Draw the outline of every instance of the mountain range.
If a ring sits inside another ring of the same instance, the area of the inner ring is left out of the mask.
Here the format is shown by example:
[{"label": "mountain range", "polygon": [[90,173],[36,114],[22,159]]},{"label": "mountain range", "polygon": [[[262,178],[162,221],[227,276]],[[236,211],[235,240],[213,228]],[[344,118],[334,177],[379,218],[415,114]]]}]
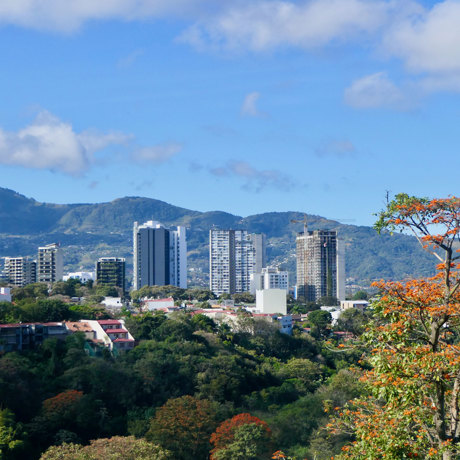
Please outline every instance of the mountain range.
[{"label": "mountain range", "polygon": [[[5,188],[0,188],[0,256],[36,256],[38,246],[54,242],[60,242],[65,251],[65,269],[69,271],[88,269],[94,269],[94,263],[99,257],[108,256],[126,257],[129,265],[132,260],[132,227],[134,221],[158,220],[166,226],[182,225],[187,227],[188,261],[191,284],[207,285],[208,267],[208,235],[211,228],[232,228],[265,233],[267,237],[267,257],[269,264],[278,265],[291,273],[291,285],[295,279],[295,234],[303,229],[303,224],[290,222],[294,220],[301,220],[305,217],[303,212],[270,212],[243,217],[220,211],[200,212],[178,207],[156,199],[137,197],[125,197],[105,203],[87,204],[60,204],[42,203]],[[429,276],[433,273],[435,263],[431,256],[424,251],[414,237],[402,234],[378,234],[372,227],[349,225],[315,215],[307,215],[309,230],[326,229],[336,230],[346,246],[346,274],[358,284],[368,285],[370,280],[383,278],[397,280],[409,277]]]}]

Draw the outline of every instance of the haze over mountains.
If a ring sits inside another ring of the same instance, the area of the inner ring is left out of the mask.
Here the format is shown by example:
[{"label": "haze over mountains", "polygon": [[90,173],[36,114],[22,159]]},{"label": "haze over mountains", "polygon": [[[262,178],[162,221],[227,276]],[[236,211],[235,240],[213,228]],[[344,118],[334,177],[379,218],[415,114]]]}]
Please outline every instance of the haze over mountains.
[{"label": "haze over mountains", "polygon": [[[134,221],[144,222],[153,218],[168,226],[183,225],[187,227],[188,251],[188,260],[191,284],[203,284],[207,283],[208,263],[208,235],[210,227],[244,229],[252,232],[264,232],[267,236],[267,255],[269,264],[279,264],[295,277],[295,234],[303,229],[303,224],[291,224],[292,219],[302,220],[303,212],[272,212],[243,217],[220,211],[200,212],[178,207],[159,200],[139,197],[125,197],[107,203],[87,204],[58,204],[41,203],[8,189],[0,188],[0,256],[36,255],[37,246],[59,241],[65,250],[65,270],[93,269],[97,257],[108,256],[126,257],[129,265],[132,259],[132,227]],[[366,284],[373,279],[402,279],[408,276],[426,276],[432,274],[434,264],[431,256],[422,250],[415,238],[405,235],[378,235],[372,227],[348,225],[319,216],[308,215],[309,229],[336,229],[346,246],[346,276],[355,278],[358,283]]]}]

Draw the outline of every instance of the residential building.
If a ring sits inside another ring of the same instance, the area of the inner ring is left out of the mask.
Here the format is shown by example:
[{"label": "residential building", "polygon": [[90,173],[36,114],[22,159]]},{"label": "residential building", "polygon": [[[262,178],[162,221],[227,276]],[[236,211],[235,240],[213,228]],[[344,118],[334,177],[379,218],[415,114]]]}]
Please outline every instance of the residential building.
[{"label": "residential building", "polygon": [[255,254],[254,273],[260,273],[265,266],[266,268],[266,238],[265,234],[261,233],[252,233],[254,234],[249,234],[249,238],[252,242],[255,250]]},{"label": "residential building", "polygon": [[141,225],[135,222],[133,231],[134,261],[134,289],[137,290],[144,286],[163,285],[172,285],[183,288],[187,288],[187,255],[186,232],[185,227],[178,226],[176,230],[168,229],[156,221],[149,221]]},{"label": "residential building", "polygon": [[36,282],[36,269],[37,265],[36,261],[30,260],[26,257],[5,257],[4,259],[3,278],[8,284],[18,288]]},{"label": "residential building", "polygon": [[32,349],[36,346],[42,344],[45,339],[50,338],[65,339],[69,333],[68,329],[66,328],[65,323],[60,322],[58,323],[32,323],[10,324],[0,324],[0,350],[5,352]]},{"label": "residential building", "polygon": [[44,283],[53,283],[63,279],[63,254],[59,244],[54,243],[38,248],[37,273],[37,281]]},{"label": "residential building", "polygon": [[125,293],[125,283],[126,263],[124,258],[112,257],[104,257],[97,260],[96,265],[96,284],[99,286],[107,286],[119,288]]},{"label": "residential building", "polygon": [[305,299],[308,301],[316,301],[322,297],[335,297],[340,300],[345,300],[345,271],[344,250],[338,238],[335,230],[319,230],[311,232],[298,233],[296,243],[297,269],[297,296]]},{"label": "residential building", "polygon": [[277,268],[271,267],[264,267],[261,272],[257,272],[251,275],[250,280],[250,291],[254,296],[257,290],[266,289],[283,289],[287,292],[289,288],[289,275],[287,271],[281,271]]},{"label": "residential building", "polygon": [[210,289],[217,295],[224,293],[234,294],[235,293],[248,292],[250,289],[250,278],[259,266],[265,262],[265,249],[264,236],[260,234],[250,234],[245,230],[226,230],[210,229]]},{"label": "residential building", "polygon": [[112,351],[114,350],[123,351],[131,349],[135,346],[135,341],[133,337],[126,328],[123,320],[84,320],[93,330],[95,334],[95,340],[99,343],[105,346]]}]

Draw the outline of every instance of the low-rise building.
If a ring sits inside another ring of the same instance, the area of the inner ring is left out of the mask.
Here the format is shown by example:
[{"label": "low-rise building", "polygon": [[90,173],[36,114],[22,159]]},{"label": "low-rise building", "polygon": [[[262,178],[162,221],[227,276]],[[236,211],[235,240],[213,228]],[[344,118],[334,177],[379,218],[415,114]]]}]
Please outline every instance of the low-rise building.
[{"label": "low-rise building", "polygon": [[146,298],[141,300],[141,306],[142,306],[144,310],[153,311],[163,309],[174,309],[175,305],[174,304],[174,298],[170,297],[169,298],[157,299],[152,299]]},{"label": "low-rise building", "polygon": [[111,310],[118,311],[122,309],[124,305],[122,299],[119,297],[115,297],[105,296],[101,303],[107,308],[105,309]]},{"label": "low-rise building", "polygon": [[65,339],[69,333],[65,323],[59,322],[52,322],[48,323],[29,323],[7,324],[0,324],[0,351],[20,351],[34,348],[48,338]]},{"label": "low-rise building", "polygon": [[123,320],[116,320],[111,319],[107,320],[85,320],[91,327],[95,333],[95,339],[112,351],[114,350],[121,351],[129,350],[133,348],[135,344],[135,341],[133,337],[126,328]]},{"label": "low-rise building", "polygon": [[365,300],[346,300],[340,302],[340,306],[341,310],[346,310],[351,308],[355,308],[361,310],[361,311],[365,310],[368,306],[369,302]]},{"label": "low-rise building", "polygon": [[287,315],[287,305],[286,290],[282,289],[265,289],[261,290],[256,290],[256,309],[262,313],[277,313],[283,315]]}]

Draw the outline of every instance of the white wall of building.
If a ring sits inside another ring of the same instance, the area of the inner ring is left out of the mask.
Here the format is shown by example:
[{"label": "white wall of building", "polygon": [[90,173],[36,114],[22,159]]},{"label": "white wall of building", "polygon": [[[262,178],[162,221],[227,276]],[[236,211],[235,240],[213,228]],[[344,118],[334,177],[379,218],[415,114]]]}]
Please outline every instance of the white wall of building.
[{"label": "white wall of building", "polygon": [[265,289],[256,291],[256,309],[264,313],[279,313],[283,315],[287,315],[287,309],[286,290],[282,289]]},{"label": "white wall of building", "polygon": [[143,299],[142,301],[143,305],[147,310],[152,311],[165,308],[172,308],[175,306],[174,303],[174,299],[172,298],[168,298],[164,299]]},{"label": "white wall of building", "polygon": [[0,301],[12,302],[11,301],[11,289],[6,287],[0,287]]}]

